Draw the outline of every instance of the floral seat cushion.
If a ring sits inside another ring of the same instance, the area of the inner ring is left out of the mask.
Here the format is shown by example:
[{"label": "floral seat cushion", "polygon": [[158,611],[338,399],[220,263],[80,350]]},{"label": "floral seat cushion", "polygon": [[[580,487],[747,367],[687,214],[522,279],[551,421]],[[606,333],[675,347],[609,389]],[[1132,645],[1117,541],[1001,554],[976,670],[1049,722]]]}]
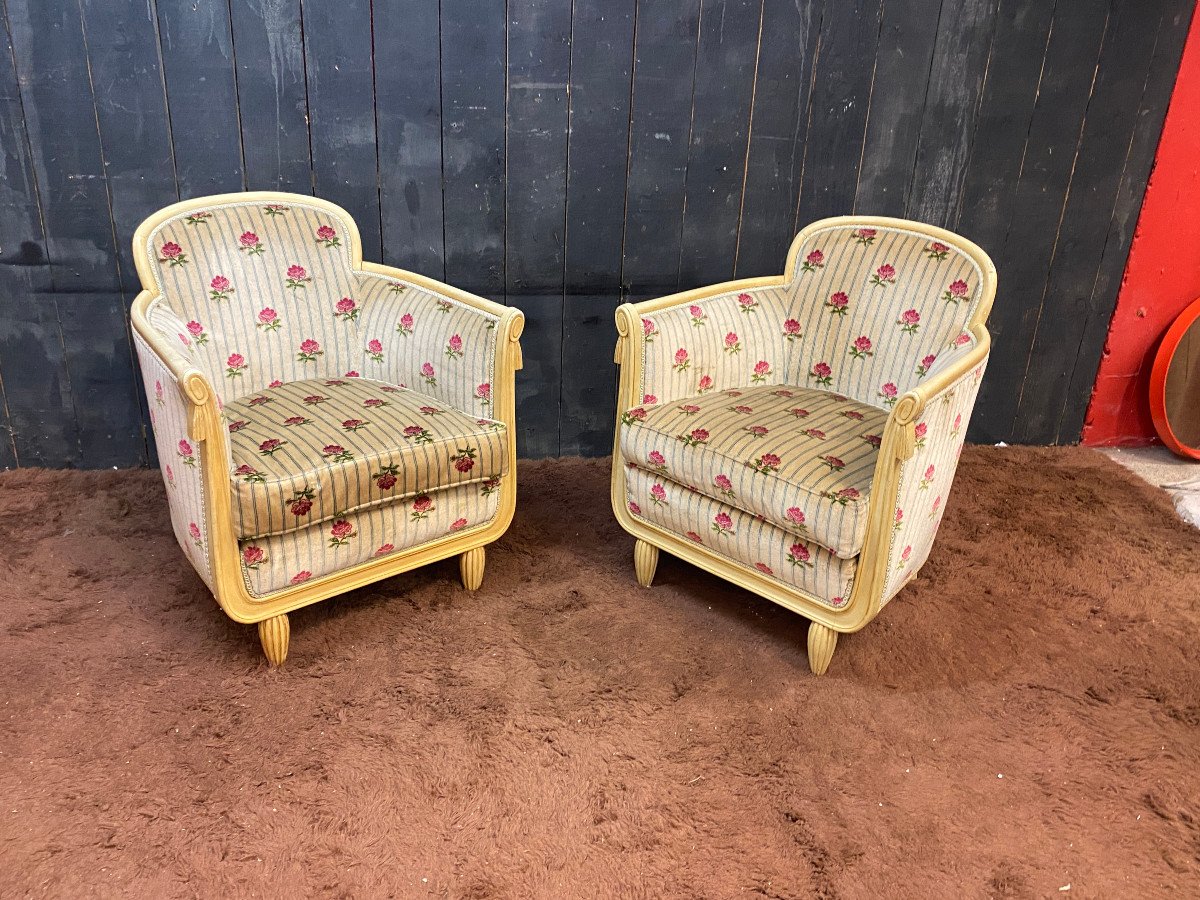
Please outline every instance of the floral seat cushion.
[{"label": "floral seat cushion", "polygon": [[[266,389],[225,404],[223,412],[229,429],[232,458],[231,486],[235,524],[240,538],[283,534],[362,509],[473,482],[484,482],[506,475],[509,437],[502,423],[461,412],[416,391],[372,379],[352,377],[274,383]],[[185,465],[191,450],[181,443],[179,451]]]},{"label": "floral seat cushion", "polygon": [[755,516],[817,544],[843,559],[855,557],[863,547],[872,479],[888,411],[826,391],[789,385],[770,385],[708,393],[678,401],[641,406],[624,412],[620,447],[623,460],[655,475],[694,489],[715,500]]}]

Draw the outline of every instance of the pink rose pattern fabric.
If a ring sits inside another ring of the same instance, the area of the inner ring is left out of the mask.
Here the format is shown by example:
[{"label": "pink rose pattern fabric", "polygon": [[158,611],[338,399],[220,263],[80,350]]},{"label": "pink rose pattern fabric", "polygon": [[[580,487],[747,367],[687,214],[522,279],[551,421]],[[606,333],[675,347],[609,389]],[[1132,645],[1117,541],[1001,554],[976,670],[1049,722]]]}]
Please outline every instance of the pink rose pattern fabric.
[{"label": "pink rose pattern fabric", "polygon": [[381,359],[372,358],[369,350],[360,370],[362,375],[420,390],[440,402],[473,415],[490,416],[492,411],[491,386],[494,382],[497,319],[447,298],[436,297],[413,287],[397,292],[395,281],[364,273],[359,280],[363,312],[360,322],[365,347],[370,339],[379,339],[387,350]]},{"label": "pink rose pattern fabric", "polygon": [[[351,268],[352,221],[305,204],[271,205],[235,203],[173,218],[151,233],[147,253],[156,261],[155,276],[165,303],[186,323],[196,323],[204,337],[192,340],[193,363],[205,373],[224,402],[263,389],[270,383],[343,376],[350,372],[410,387],[419,385],[435,399],[469,413],[484,414],[488,411],[476,396],[478,385],[494,381],[496,318],[420,287]],[[428,364],[435,368],[436,379],[421,378],[421,369]],[[168,244],[181,248],[179,254],[165,255],[162,248]],[[382,351],[370,349],[377,340]]]},{"label": "pink rose pattern fabric", "polygon": [[[135,344],[139,358],[153,432],[167,494],[173,530],[184,553],[206,584],[213,586],[203,496],[199,444],[191,440],[187,433],[188,404],[172,374],[156,354],[135,333]],[[187,356],[182,351],[174,362],[181,364],[186,362]]]},{"label": "pink rose pattern fabric", "polygon": [[405,551],[439,540],[452,533],[463,534],[490,524],[496,516],[500,499],[499,480],[494,479],[454,487],[347,514],[290,533],[240,541],[243,576],[249,594],[259,597],[357,565]]},{"label": "pink rose pattern fabric", "polygon": [[[623,457],[638,468],[629,469],[629,511],[662,525],[668,505],[635,485],[655,477],[663,485],[668,503],[673,489],[686,491],[693,503],[717,503],[737,529],[737,514],[786,535],[804,535],[810,543],[807,561],[817,568],[850,564],[861,549],[874,466],[888,413],[908,390],[941,372],[973,347],[973,338],[964,331],[977,306],[983,273],[958,247],[901,229],[838,225],[815,232],[800,249],[786,286],[734,292],[649,313],[631,339],[640,345],[644,376],[638,393],[658,401],[622,412],[619,443]],[[905,584],[926,559],[942,515],[983,367],[930,404],[919,424],[916,455],[906,464],[896,505],[885,602]],[[724,554],[753,570],[779,578],[782,568],[761,545],[729,547]],[[687,520],[674,521],[670,529],[704,539],[727,536],[724,523]],[[772,390],[795,393],[795,419],[787,422],[784,404],[774,405]],[[802,589],[832,604],[840,588]],[[833,427],[812,417],[818,411],[842,416]],[[840,579],[827,571],[831,586]]]},{"label": "pink rose pattern fabric", "polygon": [[919,234],[902,230],[841,225],[817,231],[799,251],[797,268],[785,286],[733,292],[651,313],[645,318],[641,332],[630,337],[641,342],[643,361],[642,394],[654,394],[664,403],[700,393],[702,380],[716,390],[758,383],[821,386],[869,405],[884,405],[883,388],[890,383],[897,398],[928,376],[931,363],[948,350],[976,309],[982,274],[968,255]]},{"label": "pink rose pattern fabric", "polygon": [[508,473],[509,435],[503,423],[464,414],[422,393],[364,377],[316,379],[286,383],[226,404],[223,410],[234,464],[231,476],[234,524],[240,537],[282,534],[334,519],[351,512],[463,484],[497,478]]},{"label": "pink rose pattern fabric", "polygon": [[[895,503],[896,510],[888,568],[888,580],[879,605],[885,605],[922,566],[928,556],[940,525],[964,443],[968,424],[985,368],[986,363],[980,365],[929,401],[917,424],[918,435],[924,430],[924,436],[918,438],[916,453],[902,465],[901,483]],[[956,356],[966,353],[970,347],[965,346],[955,351]]]},{"label": "pink rose pattern fabric", "polygon": [[719,391],[671,403],[638,407],[626,413],[620,440],[621,457],[752,515],[760,516],[779,528],[792,531],[846,559],[858,555],[865,535],[870,488],[878,455],[878,439],[888,415],[883,410],[821,390],[799,386],[771,386]]},{"label": "pink rose pattern fabric", "polygon": [[[324,480],[296,486],[294,501],[306,520],[274,540],[289,541],[286,551],[260,546],[243,559],[248,582],[259,595],[348,566],[355,537],[323,533],[342,519],[362,535],[364,516],[400,521],[408,492],[432,489],[442,470],[453,473],[452,486],[431,495],[456,531],[471,529],[493,518],[507,434],[491,419],[497,318],[415,285],[352,269],[353,221],[302,202],[286,205],[239,202],[174,217],[155,230],[147,245],[160,295],[147,313],[178,365],[205,373],[223,408],[231,438],[224,444],[234,492],[235,515],[247,522],[267,520],[257,509],[288,480],[282,471],[286,464],[317,464]],[[191,562],[212,587],[202,499],[199,450],[186,436],[186,404],[157,352],[137,341],[176,536]],[[340,420],[293,408],[279,414],[295,382],[345,380],[368,378],[395,388],[419,385],[423,401],[410,391],[376,397],[382,404],[344,411]],[[400,406],[423,434],[397,432],[391,446],[378,448],[378,424],[400,415]],[[442,525],[441,517],[425,516],[422,535],[396,533],[375,548],[409,549]],[[337,429],[322,445],[319,461],[311,459],[317,426]],[[233,459],[255,435],[261,437],[247,461]],[[371,448],[380,467],[365,474]],[[443,493],[463,501],[459,509],[439,498]],[[365,495],[364,512],[347,510]],[[447,459],[433,458],[440,441]],[[390,491],[395,504],[380,499]]]},{"label": "pink rose pattern fabric", "polygon": [[[640,468],[632,467],[625,472],[631,512],[639,518],[673,533],[737,564],[815,597],[833,608],[842,608],[850,597],[858,558],[840,559],[815,543],[751,514]],[[653,502],[657,492],[661,498],[659,502]]]}]

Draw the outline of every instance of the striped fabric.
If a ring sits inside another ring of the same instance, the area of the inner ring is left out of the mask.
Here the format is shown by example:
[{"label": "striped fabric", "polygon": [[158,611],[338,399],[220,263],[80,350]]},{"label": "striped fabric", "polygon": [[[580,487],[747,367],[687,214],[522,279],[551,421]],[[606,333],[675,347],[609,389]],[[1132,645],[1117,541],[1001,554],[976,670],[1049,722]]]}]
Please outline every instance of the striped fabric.
[{"label": "striped fabric", "polygon": [[344,297],[356,302],[356,284],[351,265],[353,222],[299,203],[287,206],[238,203],[170,218],[150,235],[147,251],[158,263],[154,270],[160,295],[184,322],[194,346],[196,362],[224,400],[262,389],[272,382],[339,376],[360,368],[364,359],[356,319],[338,315],[337,305]]},{"label": "striped fabric", "polygon": [[365,273],[360,278],[363,312],[359,329],[366,355],[359,371],[365,376],[417,389],[440,403],[484,417],[492,415],[491,389],[495,364],[495,330],[498,319],[449,298],[438,297],[411,286],[402,291],[394,290],[398,282]]},{"label": "striped fabric", "polygon": [[961,335],[978,302],[982,274],[968,256],[952,246],[932,241],[925,235],[898,229],[839,225],[813,232],[799,252],[798,267],[785,286],[724,294],[654,312],[643,319],[643,393],[661,404],[713,390],[752,385],[794,384],[835,391],[866,404],[886,408],[925,378]]},{"label": "striped fabric", "polygon": [[812,541],[846,560],[859,554],[865,535],[870,489],[887,412],[827,391],[797,386],[761,386],[706,394],[666,404],[640,406],[624,413],[620,444],[623,459],[748,514],[760,516],[778,528]]},{"label": "striped fabric", "polygon": [[[974,349],[974,338],[965,330],[979,303],[984,274],[961,248],[904,228],[847,224],[823,226],[807,236],[784,286],[728,292],[645,314],[641,334],[632,336],[642,356],[641,406],[623,412],[619,438],[632,514],[838,606],[849,596],[850,583],[864,539],[875,464],[887,417],[900,397]],[[982,373],[982,366],[929,402],[915,425],[916,453],[903,466],[898,496],[881,500],[894,510],[884,603],[902,588],[926,560],[940,522]],[[788,553],[799,536],[807,554]]]},{"label": "striped fabric", "polygon": [[794,305],[791,313],[800,323],[802,336],[793,341],[788,374],[794,383],[814,385],[821,376],[814,374],[824,363],[831,371],[826,387],[865,403],[887,407],[931,373],[939,360],[959,340],[979,301],[982,275],[970,257],[947,244],[931,241],[927,235],[896,229],[841,226],[817,231],[800,250],[798,271],[793,274]]},{"label": "striped fabric", "polygon": [[681,486],[654,473],[632,466],[626,472],[627,500],[630,512],[636,517],[678,535],[684,536],[708,550],[748,569],[770,577],[790,587],[802,590],[835,608],[841,608],[849,599],[858,558],[840,559],[818,546],[742,510]]},{"label": "striped fabric", "polygon": [[187,427],[189,405],[173,376],[156,354],[136,333],[135,339],[156,447],[167,493],[173,531],[184,553],[206,584],[212,587],[212,574],[209,556],[208,531],[204,503],[199,448],[188,438]]},{"label": "striped fabric", "polygon": [[160,295],[179,319],[197,364],[224,402],[261,390],[273,384],[317,378],[346,377],[350,372],[417,388],[444,404],[486,416],[495,361],[495,317],[410,283],[352,270],[353,221],[297,200],[287,205],[238,202],[177,216],[160,225],[149,237],[147,247]]},{"label": "striped fabric", "polygon": [[457,485],[494,480],[507,473],[508,435],[502,423],[462,413],[416,391],[365,378],[329,378],[288,382],[226,403],[222,412],[228,424],[234,469],[231,477],[235,525],[240,538],[282,534],[344,516],[344,514]]},{"label": "striped fabric", "polygon": [[643,391],[648,403],[665,403],[715,390],[738,388],[753,384],[768,385],[787,383],[787,360],[791,349],[782,329],[789,316],[790,293],[785,287],[728,293],[663,310],[643,318]]},{"label": "striped fabric", "polygon": [[888,577],[880,605],[886,604],[923,565],[928,556],[940,525],[963,446],[968,425],[985,367],[983,363],[930,400],[917,426],[918,440],[915,454],[902,465],[900,487],[895,501],[894,526],[889,556]]},{"label": "striped fabric", "polygon": [[252,596],[261,597],[291,586],[375,559],[414,549],[453,533],[464,532],[489,524],[496,515],[500,494],[497,480],[456,486],[427,495],[376,506],[284,534],[240,542],[242,571],[247,589]]}]

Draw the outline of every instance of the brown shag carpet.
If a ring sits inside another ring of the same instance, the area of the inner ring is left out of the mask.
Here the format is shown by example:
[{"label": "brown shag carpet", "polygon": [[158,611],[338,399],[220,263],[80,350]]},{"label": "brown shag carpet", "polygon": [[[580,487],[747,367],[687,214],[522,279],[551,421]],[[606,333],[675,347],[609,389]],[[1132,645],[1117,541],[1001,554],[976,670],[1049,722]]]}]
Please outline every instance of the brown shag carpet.
[{"label": "brown shag carpet", "polygon": [[938,545],[920,577],[864,631],[842,639],[827,677],[809,675],[803,619],[665,555],[652,590],[634,583],[630,539],[616,527],[608,507],[606,462],[567,460],[522,464],[519,515],[509,534],[490,550],[483,591],[463,592],[453,559],[292,615],[292,654],[284,670],[268,671],[254,629],[227,621],[173,544],[157,472],[14,472],[0,477],[0,701],[0,894],[43,896],[854,897],[1034,897],[1197,896],[1200,882],[1200,534],[1176,519],[1167,498],[1092,451],[973,448],[966,452]]}]

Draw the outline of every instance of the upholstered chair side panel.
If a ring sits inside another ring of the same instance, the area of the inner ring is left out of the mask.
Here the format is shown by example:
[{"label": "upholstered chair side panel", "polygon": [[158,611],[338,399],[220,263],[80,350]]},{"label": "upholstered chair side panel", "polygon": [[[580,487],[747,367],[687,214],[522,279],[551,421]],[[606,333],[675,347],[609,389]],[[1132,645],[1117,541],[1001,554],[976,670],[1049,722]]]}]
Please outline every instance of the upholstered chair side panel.
[{"label": "upholstered chair side panel", "polygon": [[924,381],[955,338],[966,329],[983,296],[984,275],[968,253],[917,231],[894,227],[843,224],[813,231],[798,252],[796,272],[788,273],[794,301],[789,315],[800,323],[801,335],[795,339],[786,383],[824,387],[862,402],[889,409],[904,393]]},{"label": "upholstered chair side panel", "polygon": [[211,589],[213,582],[209,553],[210,524],[206,517],[200,448],[188,435],[190,403],[184,396],[175,378],[163,361],[139,335],[134,337],[148,404],[153,433],[165,485],[173,530],[180,545],[192,565]]},{"label": "upholstered chair side panel", "polygon": [[359,511],[293,532],[240,542],[243,575],[248,592],[253,596],[259,597],[379,558],[406,553],[452,534],[464,535],[495,520],[500,500],[500,478],[484,482],[463,485]]},{"label": "upholstered chair side panel", "polygon": [[917,572],[927,559],[943,517],[973,408],[986,364],[986,360],[931,398],[915,422],[916,449],[913,456],[902,464],[900,482],[892,518],[893,526],[886,581],[880,605],[886,604]]},{"label": "upholstered chair side panel", "polygon": [[456,409],[486,419],[493,416],[498,318],[454,299],[401,280],[369,273],[358,273],[357,282],[364,309],[360,330],[361,352],[365,355],[361,374],[417,390]]},{"label": "upholstered chair side panel", "polygon": [[352,271],[355,227],[349,219],[301,202],[286,204],[251,202],[223,203],[204,210],[178,214],[151,232],[144,251],[150,255],[156,290],[181,318],[195,350],[195,363],[206,375],[224,400],[259,391],[277,382],[339,376],[362,367],[360,325],[361,305]]},{"label": "upholstered chair side panel", "polygon": [[[172,359],[166,361],[172,364],[173,371],[183,371],[189,368],[204,369],[195,344],[187,332],[186,325],[163,298],[156,298],[150,305],[145,318],[163,339],[155,345],[158,352],[169,354]],[[229,443],[225,443],[227,469],[231,471],[234,466]],[[220,404],[220,394],[216,394]],[[213,385],[210,377],[209,384]]]},{"label": "upholstered chair side panel", "polygon": [[858,559],[841,559],[816,544],[739,509],[683,487],[670,480],[639,468],[626,467],[626,489],[628,509],[633,516],[671,533],[683,536],[715,555],[774,579],[787,587],[801,591],[834,609],[842,608],[849,599]]},{"label": "upholstered chair side panel", "polygon": [[785,324],[788,318],[789,294],[785,288],[770,287],[737,290],[649,312],[642,315],[642,334],[633,338],[641,341],[643,359],[641,394],[644,404],[665,403],[722,389],[785,383],[791,341]]}]

